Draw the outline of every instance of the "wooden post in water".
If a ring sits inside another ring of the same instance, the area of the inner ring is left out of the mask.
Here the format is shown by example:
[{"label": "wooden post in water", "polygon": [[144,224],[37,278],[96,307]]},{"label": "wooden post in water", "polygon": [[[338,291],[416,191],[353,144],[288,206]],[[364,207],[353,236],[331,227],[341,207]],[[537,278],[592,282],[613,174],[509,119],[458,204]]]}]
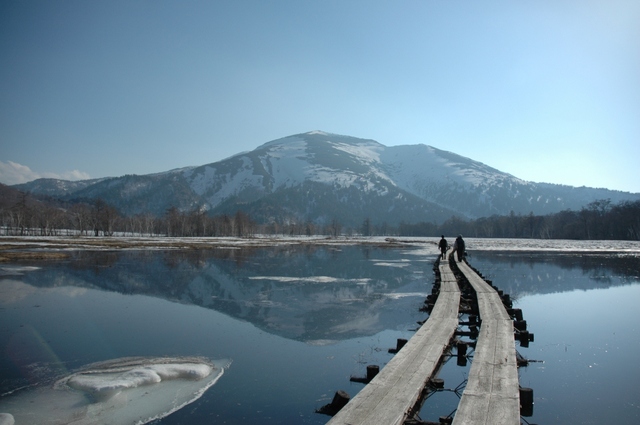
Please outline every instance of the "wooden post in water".
[{"label": "wooden post in water", "polygon": [[349,394],[342,390],[338,390],[335,394],[331,403],[327,404],[316,411],[316,412],[332,416],[339,412],[349,402],[350,398]]},{"label": "wooden post in water", "polygon": [[517,330],[522,331],[526,331],[527,329],[527,324],[526,320],[518,320],[514,322],[514,326]]},{"label": "wooden post in water", "polygon": [[519,390],[520,398],[520,407],[521,411],[520,412],[522,416],[529,417],[533,415],[533,406],[534,402],[533,393],[533,389],[529,388],[525,388],[521,387]]},{"label": "wooden post in water", "polygon": [[395,349],[389,349],[388,352],[394,354],[399,352],[409,340],[402,338],[398,338],[397,340],[397,344]]},{"label": "wooden post in water", "polygon": [[509,313],[516,321],[520,321],[523,320],[523,314],[521,309],[517,308],[512,308],[514,309],[509,309]]},{"label": "wooden post in water", "polygon": [[466,351],[467,353],[468,344],[462,341],[458,341],[456,345],[457,353],[457,365],[462,367],[466,366],[467,362]]},{"label": "wooden post in water", "polygon": [[335,394],[333,399],[330,405],[338,409],[339,410],[347,404],[350,399],[350,398],[349,394],[342,390],[338,390]]},{"label": "wooden post in water", "polygon": [[351,376],[350,379],[351,382],[357,382],[367,384],[373,380],[378,374],[380,369],[378,365],[368,365],[366,369],[367,371],[366,376],[364,377],[357,377]]},{"label": "wooden post in water", "polygon": [[369,382],[378,374],[380,369],[378,365],[368,365],[367,368],[367,379]]}]

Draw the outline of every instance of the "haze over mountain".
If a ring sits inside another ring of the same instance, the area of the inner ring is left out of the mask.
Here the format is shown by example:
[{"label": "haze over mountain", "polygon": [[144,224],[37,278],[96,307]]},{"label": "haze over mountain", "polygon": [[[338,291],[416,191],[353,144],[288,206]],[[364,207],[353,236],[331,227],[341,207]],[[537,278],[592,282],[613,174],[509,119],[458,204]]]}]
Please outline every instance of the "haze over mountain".
[{"label": "haze over mountain", "polygon": [[346,225],[359,226],[366,217],[375,223],[428,222],[440,223],[453,216],[468,218],[511,214],[547,214],[569,209],[578,210],[596,199],[609,199],[613,202],[640,199],[640,195],[612,190],[528,182],[468,158],[422,144],[387,147],[375,141],[317,131],[313,131],[270,141],[250,152],[240,153],[221,161],[195,167],[188,167],[151,175],[127,175],[120,177],[79,181],[40,179],[13,187],[23,191],[69,200],[102,199],[125,214],[150,213],[160,215],[173,206],[181,210],[205,210],[215,214],[223,213],[232,214],[240,208],[258,222],[293,219],[325,224],[335,219]]}]

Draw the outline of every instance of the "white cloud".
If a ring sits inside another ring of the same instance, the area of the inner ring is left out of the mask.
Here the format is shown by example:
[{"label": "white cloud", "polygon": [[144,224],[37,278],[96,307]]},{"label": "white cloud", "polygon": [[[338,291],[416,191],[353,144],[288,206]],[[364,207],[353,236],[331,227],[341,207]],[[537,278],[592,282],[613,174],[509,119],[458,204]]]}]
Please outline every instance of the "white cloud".
[{"label": "white cloud", "polygon": [[80,180],[84,180],[92,178],[88,173],[78,170],[71,170],[73,171],[68,171],[61,174],[57,177],[53,177],[53,174],[49,173],[45,173],[44,177],[57,178],[65,180],[73,180],[71,181]]},{"label": "white cloud", "polygon": [[24,183],[39,178],[38,174],[32,171],[29,167],[10,161],[6,162],[0,161],[0,181],[5,184],[10,185]]},{"label": "white cloud", "polygon": [[10,161],[0,161],[0,182],[9,185],[25,183],[40,178],[51,178],[67,180],[78,180],[89,179],[90,175],[88,173],[78,170],[67,171],[62,173],[57,173],[45,172],[41,173],[33,171],[27,166]]}]

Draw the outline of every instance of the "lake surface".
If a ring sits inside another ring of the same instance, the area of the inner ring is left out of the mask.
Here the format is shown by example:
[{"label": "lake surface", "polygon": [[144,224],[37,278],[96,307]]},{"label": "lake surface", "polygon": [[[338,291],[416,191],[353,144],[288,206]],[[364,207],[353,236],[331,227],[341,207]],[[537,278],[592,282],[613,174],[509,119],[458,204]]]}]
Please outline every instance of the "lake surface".
[{"label": "lake surface", "polygon": [[[70,260],[3,265],[0,270],[0,413],[16,395],[35,390],[88,364],[127,357],[201,357],[231,364],[224,374],[201,398],[155,423],[162,424],[220,423],[233,424],[324,424],[330,418],[314,411],[329,402],[339,388],[354,396],[364,385],[348,381],[351,376],[365,376],[367,363],[383,366],[392,358],[387,349],[395,347],[397,338],[407,338],[427,314],[419,311],[433,283],[432,267],[437,254],[433,244],[417,244],[402,249],[365,246],[283,246],[205,251],[165,251],[73,252]],[[517,347],[522,356],[539,361],[519,370],[521,385],[534,389],[534,415],[523,419],[531,423],[640,423],[640,391],[637,387],[640,369],[633,360],[640,347],[640,260],[637,252],[580,253],[477,250],[471,242],[470,263],[515,299],[514,306],[522,309],[535,340],[528,348]],[[455,409],[457,396],[449,391],[427,399],[420,417],[434,421]],[[465,380],[469,368],[459,366],[447,361],[441,373],[448,387],[454,387]]]}]

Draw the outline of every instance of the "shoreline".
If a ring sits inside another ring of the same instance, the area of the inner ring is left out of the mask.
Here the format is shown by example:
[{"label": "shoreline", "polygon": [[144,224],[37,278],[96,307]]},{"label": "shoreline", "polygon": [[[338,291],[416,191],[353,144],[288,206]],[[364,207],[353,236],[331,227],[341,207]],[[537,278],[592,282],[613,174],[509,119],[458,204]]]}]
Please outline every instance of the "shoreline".
[{"label": "shoreline", "polygon": [[69,254],[63,251],[78,250],[107,251],[134,250],[148,249],[153,250],[202,250],[225,249],[261,248],[290,245],[340,246],[349,245],[368,245],[382,247],[397,247],[428,244],[435,246],[435,242],[424,238],[358,237],[344,237],[308,236],[293,237],[259,236],[246,238],[234,237],[196,237],[192,238],[184,237],[177,237],[99,236],[0,236],[0,263],[9,261],[24,260],[55,260],[68,258]]},{"label": "shoreline", "polygon": [[[193,237],[169,237],[159,236],[151,237],[129,236],[0,236],[0,263],[23,260],[57,260],[68,258],[69,254],[64,251],[79,250],[110,251],[147,249],[152,250],[194,250],[264,248],[278,246],[302,246],[307,245],[336,247],[350,245],[364,245],[391,248],[426,246],[436,249],[439,237],[397,237],[375,236],[371,237],[351,236],[330,237],[324,236],[257,236],[252,237]],[[477,238],[465,238],[469,252],[480,251],[556,252],[577,253],[619,253],[625,255],[640,255],[640,241],[592,240],[525,239]]]}]

